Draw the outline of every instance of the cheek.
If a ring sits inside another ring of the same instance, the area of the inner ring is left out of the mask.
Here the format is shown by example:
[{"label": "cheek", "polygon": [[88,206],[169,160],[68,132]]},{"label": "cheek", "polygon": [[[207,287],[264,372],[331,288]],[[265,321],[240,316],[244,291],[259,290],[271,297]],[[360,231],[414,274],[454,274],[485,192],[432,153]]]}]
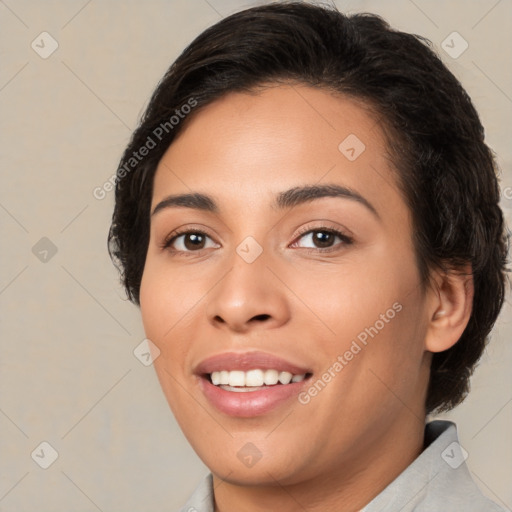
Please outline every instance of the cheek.
[{"label": "cheek", "polygon": [[375,296],[363,302],[368,309],[361,310],[357,318],[349,321],[350,329],[338,345],[338,352],[343,358],[344,369],[341,373],[342,377],[338,382],[340,394],[345,390],[350,389],[349,395],[353,403],[367,403],[367,411],[373,408],[380,413],[402,408],[402,403],[413,405],[418,403],[428,379],[428,369],[424,367],[424,341],[427,325],[424,320],[422,295],[419,290],[411,292],[395,287],[391,295],[384,294],[385,299],[380,301]]},{"label": "cheek", "polygon": [[162,283],[155,279],[156,273],[151,271],[151,266],[146,261],[146,266],[141,280],[140,297],[140,307],[142,320],[146,335],[150,339],[160,345],[158,342],[161,337],[160,327],[162,326],[161,309],[162,299],[164,299]]},{"label": "cheek", "polygon": [[[149,260],[146,265],[141,282],[140,295],[140,305],[142,320],[146,337],[154,343],[160,351],[159,356],[154,360],[153,365],[163,392],[171,409],[180,423],[185,422],[188,415],[187,395],[183,393],[183,388],[180,384],[183,380],[184,364],[187,352],[185,338],[179,335],[186,324],[186,313],[190,310],[190,306],[183,301],[183,292],[165,269],[159,268]],[[170,283],[174,283],[171,287]]]},{"label": "cheek", "polygon": [[189,272],[178,272],[172,269],[166,264],[150,257],[147,262],[141,281],[140,296],[140,306],[142,320],[146,337],[154,343],[160,351],[160,356],[154,361],[154,366],[168,400],[181,394],[179,383],[190,369],[190,349],[194,344],[194,340],[199,337],[200,317],[204,314],[205,280],[192,277]]},{"label": "cheek", "polygon": [[[179,290],[176,294],[175,286],[171,287],[167,277],[152,265],[150,260],[146,265],[141,282],[140,295],[140,307],[142,320],[146,337],[152,341],[160,350],[160,357],[156,360],[154,365],[160,375],[158,369],[163,361],[169,361],[169,344],[167,340],[171,339],[174,332],[174,325],[180,317],[180,311],[179,300],[173,300],[173,297],[179,297]],[[176,361],[178,359],[173,356],[172,360]]]},{"label": "cheek", "polygon": [[323,334],[331,334],[333,339],[352,339],[376,323],[379,331],[397,316],[397,306],[393,309],[395,303],[402,304],[412,298],[417,287],[418,277],[415,266],[407,261],[395,262],[396,258],[377,250],[365,257],[344,260],[342,264],[327,266],[314,271],[298,268],[295,273],[289,273],[286,277],[287,282],[304,304],[304,312],[310,320],[312,312],[327,328]]},{"label": "cheek", "polygon": [[198,295],[200,291],[196,283],[188,277],[184,277],[183,273],[179,274],[173,272],[164,264],[160,264],[148,258],[141,281],[140,296],[140,306],[143,324],[148,337],[153,336],[154,340],[161,343],[172,336],[173,332],[185,322],[187,316],[198,302]]},{"label": "cheek", "polygon": [[[333,364],[340,355],[353,367],[351,373],[358,367],[367,372],[369,367],[381,370],[392,382],[398,364],[411,368],[421,364],[426,326],[423,313],[424,308],[418,272],[412,254],[408,257],[396,258],[392,252],[376,252],[368,258],[315,275],[303,273],[295,278],[297,295],[308,298],[307,305],[323,323],[320,346],[314,347],[327,363]],[[401,254],[409,254],[402,249]]]}]

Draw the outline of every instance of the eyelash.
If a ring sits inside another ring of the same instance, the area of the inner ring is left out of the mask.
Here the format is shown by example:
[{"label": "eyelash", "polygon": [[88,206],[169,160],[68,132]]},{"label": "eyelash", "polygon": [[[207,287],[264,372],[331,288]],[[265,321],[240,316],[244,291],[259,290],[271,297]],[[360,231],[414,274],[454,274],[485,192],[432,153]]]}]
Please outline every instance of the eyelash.
[{"label": "eyelash", "polygon": [[[350,245],[353,243],[353,239],[349,236],[334,228],[323,226],[313,228],[307,227],[300,230],[296,238],[299,239],[307,234],[319,232],[331,234],[337,236],[343,243],[336,246],[325,248],[302,248],[309,253],[329,253],[340,249],[339,245]],[[203,231],[195,229],[183,229],[172,233],[172,234],[165,239],[161,247],[162,249],[166,249],[174,255],[179,254],[186,257],[194,255],[201,252],[204,249],[200,249],[196,251],[185,251],[173,249],[170,247],[179,237],[185,234],[196,234],[205,236],[211,238],[208,234]]]}]

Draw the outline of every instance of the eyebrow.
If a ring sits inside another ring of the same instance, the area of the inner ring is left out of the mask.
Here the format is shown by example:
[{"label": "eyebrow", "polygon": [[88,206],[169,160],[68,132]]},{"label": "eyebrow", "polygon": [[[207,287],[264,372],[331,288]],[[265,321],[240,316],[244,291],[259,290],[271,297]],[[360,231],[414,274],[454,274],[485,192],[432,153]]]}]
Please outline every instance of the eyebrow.
[{"label": "eyebrow", "polygon": [[[324,197],[337,197],[347,199],[358,202],[364,206],[378,218],[380,217],[377,211],[371,203],[361,195],[355,191],[347,187],[334,184],[324,184],[322,185],[310,185],[295,187],[279,193],[271,205],[272,209],[283,210],[288,209]],[[185,194],[170,195],[165,198],[156,205],[151,215],[153,215],[167,208],[178,207],[183,207],[200,210],[213,213],[219,213],[220,209],[215,201],[211,196],[201,193],[189,193]]]}]

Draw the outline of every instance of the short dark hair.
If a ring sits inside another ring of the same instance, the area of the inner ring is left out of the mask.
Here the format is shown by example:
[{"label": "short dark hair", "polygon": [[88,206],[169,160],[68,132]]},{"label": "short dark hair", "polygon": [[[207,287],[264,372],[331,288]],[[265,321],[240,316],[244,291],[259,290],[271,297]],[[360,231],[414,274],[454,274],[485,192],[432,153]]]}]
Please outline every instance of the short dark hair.
[{"label": "short dark hair", "polygon": [[[369,106],[379,119],[388,140],[390,159],[397,172],[397,182],[412,213],[414,245],[419,269],[424,284],[429,282],[432,270],[457,270],[471,264],[475,292],[470,320],[459,341],[448,350],[433,355],[426,406],[427,413],[446,411],[460,403],[468,393],[470,376],[485,347],[490,332],[502,307],[505,293],[508,240],[499,203],[500,193],[493,154],[484,141],[484,131],[472,102],[459,82],[431,48],[431,43],[422,37],[394,30],[380,17],[370,14],[343,15],[336,8],[297,2],[280,2],[243,10],[223,19],[200,34],[173,63],[157,87],[122,157],[117,173],[114,211],[109,236],[109,251],[120,272],[129,300],[139,305],[139,293],[148,245],[153,178],[159,161],[176,136],[202,108],[230,92],[253,92],[265,84],[291,83],[308,85],[356,99]],[[157,133],[158,143],[145,158],[135,161],[132,155]],[[193,101],[196,106],[183,121],[171,127],[169,119]]]}]

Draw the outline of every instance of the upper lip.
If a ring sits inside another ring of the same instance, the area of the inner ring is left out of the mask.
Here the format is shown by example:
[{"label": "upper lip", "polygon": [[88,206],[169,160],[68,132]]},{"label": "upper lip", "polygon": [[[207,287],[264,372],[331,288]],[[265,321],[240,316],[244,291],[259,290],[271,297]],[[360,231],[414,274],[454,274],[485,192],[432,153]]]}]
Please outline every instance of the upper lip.
[{"label": "upper lip", "polygon": [[311,373],[311,370],[306,367],[302,367],[272,354],[259,351],[251,351],[249,352],[227,352],[209,357],[200,362],[195,368],[194,373],[198,375],[210,374],[216,371],[231,371],[238,370],[247,371],[253,369],[259,369],[263,370],[272,369],[279,371],[285,371],[297,375]]}]

